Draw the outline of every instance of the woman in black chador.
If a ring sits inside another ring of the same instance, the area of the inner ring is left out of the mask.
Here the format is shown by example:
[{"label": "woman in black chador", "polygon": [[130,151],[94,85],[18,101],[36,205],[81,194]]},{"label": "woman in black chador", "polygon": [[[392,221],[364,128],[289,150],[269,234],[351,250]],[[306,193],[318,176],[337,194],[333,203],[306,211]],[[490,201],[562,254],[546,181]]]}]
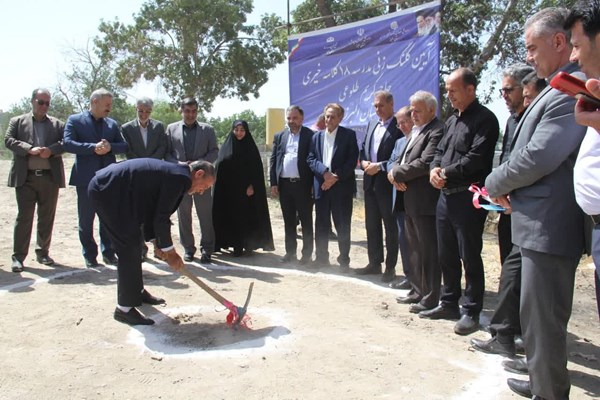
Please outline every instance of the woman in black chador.
[{"label": "woman in black chador", "polygon": [[238,120],[233,122],[232,130],[220,149],[216,164],[216,182],[214,186],[213,207],[213,222],[216,238],[216,249],[233,248],[235,257],[243,254],[244,250],[248,253],[261,248],[267,251],[273,251],[274,247],[270,219],[267,202],[263,167],[259,152],[250,132],[246,121]]}]

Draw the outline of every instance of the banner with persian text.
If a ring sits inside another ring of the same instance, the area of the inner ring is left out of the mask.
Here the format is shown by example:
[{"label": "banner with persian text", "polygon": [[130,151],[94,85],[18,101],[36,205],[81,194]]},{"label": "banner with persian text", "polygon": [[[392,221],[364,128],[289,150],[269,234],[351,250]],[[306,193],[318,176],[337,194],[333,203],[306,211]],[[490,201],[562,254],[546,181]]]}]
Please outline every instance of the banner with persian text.
[{"label": "banner with persian text", "polygon": [[396,109],[408,104],[408,98],[419,89],[429,91],[439,98],[439,33],[441,18],[439,0],[416,7],[342,26],[291,36],[288,41],[289,65],[290,104],[299,104],[305,110],[305,126],[314,123],[326,104],[331,102],[340,103],[345,109],[345,116],[342,125],[356,128],[358,132],[364,131],[369,120],[377,117],[373,108],[373,93],[378,90],[387,89],[393,94]]}]

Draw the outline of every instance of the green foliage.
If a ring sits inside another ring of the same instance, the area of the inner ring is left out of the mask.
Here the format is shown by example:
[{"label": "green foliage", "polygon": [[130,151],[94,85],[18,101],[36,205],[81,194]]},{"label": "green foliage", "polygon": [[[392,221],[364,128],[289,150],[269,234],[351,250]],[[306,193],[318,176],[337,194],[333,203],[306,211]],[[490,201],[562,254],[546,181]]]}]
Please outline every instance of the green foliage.
[{"label": "green foliage", "polygon": [[182,119],[181,115],[177,107],[166,101],[159,100],[154,102],[151,118],[163,122],[166,128],[168,124],[179,121]]},{"label": "green foliage", "polygon": [[[380,3],[379,1],[373,0],[324,0],[325,9],[330,10],[332,14],[336,14],[343,13],[348,11],[360,9]],[[298,22],[322,16],[319,12],[319,1],[315,0],[306,0],[295,9],[291,13],[294,22]],[[385,7],[375,8],[376,9],[367,10],[345,15],[336,16],[333,19],[335,25],[340,25],[365,19],[381,15]],[[293,28],[293,33],[299,33],[322,29],[327,27],[325,20],[320,20],[304,23]]]},{"label": "green foliage", "polygon": [[134,17],[133,25],[126,25],[118,21],[101,23],[99,27],[101,34],[95,41],[104,64],[112,64],[119,85],[127,89],[142,79],[150,81],[158,78],[165,90],[173,101],[187,95],[196,95],[201,109],[209,111],[216,97],[236,97],[248,101],[250,93],[257,98],[259,88],[268,80],[267,72],[285,60],[286,43],[284,33],[273,28],[283,23],[281,18],[271,15],[264,15],[259,25],[246,24],[247,16],[252,10],[252,0],[148,0]]},{"label": "green foliage", "polygon": [[251,110],[244,110],[246,111],[223,118],[218,117],[209,119],[207,122],[214,127],[219,144],[222,144],[228,135],[232,130],[232,125],[235,120],[244,120],[248,123],[250,131],[256,143],[260,145],[264,145],[266,140],[266,115],[258,116]]}]

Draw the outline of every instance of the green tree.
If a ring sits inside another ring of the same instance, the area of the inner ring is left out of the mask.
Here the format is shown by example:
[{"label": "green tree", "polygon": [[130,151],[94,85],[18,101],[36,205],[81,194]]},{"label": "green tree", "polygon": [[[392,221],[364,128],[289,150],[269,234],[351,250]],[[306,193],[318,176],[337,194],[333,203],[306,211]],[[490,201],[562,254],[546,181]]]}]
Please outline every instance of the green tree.
[{"label": "green tree", "polygon": [[250,131],[255,141],[259,145],[264,145],[266,140],[266,117],[263,113],[262,117],[257,115],[251,110],[245,110],[240,113],[231,115],[231,116],[223,118],[218,117],[209,119],[207,122],[213,126],[215,130],[219,144],[222,144],[232,129],[232,125],[235,120],[244,120],[248,123]]},{"label": "green tree", "polygon": [[66,52],[66,56],[70,63],[71,69],[59,76],[57,87],[58,92],[63,96],[67,103],[71,104],[75,112],[81,112],[89,108],[89,99],[92,92],[97,89],[104,88],[113,93],[113,105],[110,117],[122,124],[135,117],[135,107],[126,102],[126,94],[123,88],[118,83],[114,73],[113,65],[100,59],[97,54],[97,50],[89,40],[85,48],[69,48]]},{"label": "green tree", "polygon": [[139,13],[134,16],[134,23],[129,26],[118,21],[101,23],[99,27],[101,34],[95,41],[104,63],[114,64],[114,70],[120,86],[128,89],[141,79],[151,81],[158,79],[171,99],[175,101],[186,95],[196,95],[202,110],[210,111],[213,101],[218,97],[249,99],[248,94],[258,97],[258,90],[267,80],[268,71],[285,60],[287,45],[284,31],[275,29],[284,22],[274,15],[263,15],[259,25],[247,24],[247,16],[253,9],[252,0],[148,0],[143,5]]},{"label": "green tree", "polygon": [[166,101],[162,100],[154,101],[153,111],[151,117],[156,120],[163,122],[166,126],[171,123],[176,122],[182,119],[181,115],[177,107]]}]

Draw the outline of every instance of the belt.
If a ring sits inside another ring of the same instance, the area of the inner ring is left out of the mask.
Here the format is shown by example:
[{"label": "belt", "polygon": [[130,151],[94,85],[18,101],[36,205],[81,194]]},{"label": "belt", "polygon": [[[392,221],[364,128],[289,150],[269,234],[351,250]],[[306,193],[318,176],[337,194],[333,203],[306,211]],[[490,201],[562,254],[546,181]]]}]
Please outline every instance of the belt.
[{"label": "belt", "polygon": [[40,176],[51,174],[51,170],[49,169],[35,169],[33,170],[28,170],[28,174],[29,173],[39,177]]},{"label": "belt", "polygon": [[463,187],[447,188],[442,188],[442,192],[446,195],[449,195],[465,191],[467,191],[469,187],[467,186],[461,186]]},{"label": "belt", "polygon": [[300,181],[302,179],[299,177],[289,178],[285,178],[281,177],[279,179],[283,181],[285,181],[291,183],[295,183]]},{"label": "belt", "polygon": [[595,225],[596,225],[600,224],[600,214],[596,214],[598,215],[590,215],[590,217],[592,220],[594,224]]}]

